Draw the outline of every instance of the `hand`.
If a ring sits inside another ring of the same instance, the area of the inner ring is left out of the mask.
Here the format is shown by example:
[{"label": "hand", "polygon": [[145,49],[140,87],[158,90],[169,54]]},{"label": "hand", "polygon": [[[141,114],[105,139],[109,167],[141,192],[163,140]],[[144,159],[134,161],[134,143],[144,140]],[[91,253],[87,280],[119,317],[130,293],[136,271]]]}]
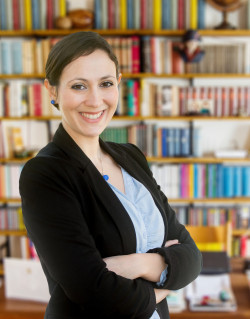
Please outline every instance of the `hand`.
[{"label": "hand", "polygon": [[169,290],[163,289],[154,289],[155,294],[156,298],[156,303],[158,303],[162,301],[163,299],[167,297],[167,296],[170,292]]},{"label": "hand", "polygon": [[178,240],[179,239],[173,239],[175,240],[170,240],[165,243],[164,247],[169,247],[176,244],[180,244]]}]

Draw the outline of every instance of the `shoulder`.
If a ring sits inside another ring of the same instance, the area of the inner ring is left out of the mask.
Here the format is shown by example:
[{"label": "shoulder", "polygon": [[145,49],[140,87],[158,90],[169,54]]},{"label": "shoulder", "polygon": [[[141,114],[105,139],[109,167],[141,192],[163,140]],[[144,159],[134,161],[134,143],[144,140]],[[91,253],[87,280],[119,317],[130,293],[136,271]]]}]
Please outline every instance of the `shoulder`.
[{"label": "shoulder", "polygon": [[33,158],[26,162],[22,170],[20,178],[20,183],[28,179],[33,181],[38,180],[45,180],[53,182],[60,177],[63,178],[63,176],[69,175],[68,171],[72,172],[73,167],[65,154],[56,147],[53,143],[49,143],[49,144],[39,151],[39,153]]}]

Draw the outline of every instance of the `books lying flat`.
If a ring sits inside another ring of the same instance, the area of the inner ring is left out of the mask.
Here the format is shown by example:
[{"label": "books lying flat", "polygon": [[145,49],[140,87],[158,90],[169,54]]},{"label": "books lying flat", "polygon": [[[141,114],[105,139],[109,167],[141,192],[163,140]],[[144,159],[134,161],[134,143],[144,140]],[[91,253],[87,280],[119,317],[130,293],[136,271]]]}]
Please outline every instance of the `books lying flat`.
[{"label": "books lying flat", "polygon": [[246,150],[217,150],[219,151],[215,151],[215,157],[220,158],[243,158],[247,157],[248,153],[248,151]]}]

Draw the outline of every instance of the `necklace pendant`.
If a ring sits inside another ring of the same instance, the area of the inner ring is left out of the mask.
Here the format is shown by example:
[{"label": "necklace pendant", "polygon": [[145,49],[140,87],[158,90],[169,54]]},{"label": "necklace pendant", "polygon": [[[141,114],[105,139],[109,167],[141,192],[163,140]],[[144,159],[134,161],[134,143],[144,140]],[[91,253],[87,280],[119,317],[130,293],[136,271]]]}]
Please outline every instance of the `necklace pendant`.
[{"label": "necklace pendant", "polygon": [[107,181],[109,180],[109,176],[107,175],[103,175],[104,180]]}]

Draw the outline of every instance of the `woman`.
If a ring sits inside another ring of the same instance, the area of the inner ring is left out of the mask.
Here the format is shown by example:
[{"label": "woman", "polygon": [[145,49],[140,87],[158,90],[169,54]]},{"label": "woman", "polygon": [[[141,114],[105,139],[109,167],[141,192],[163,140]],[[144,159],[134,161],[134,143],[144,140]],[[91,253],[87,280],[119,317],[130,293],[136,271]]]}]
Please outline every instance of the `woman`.
[{"label": "woman", "polygon": [[175,214],[153,178],[145,157],[136,146],[129,144],[104,143],[99,137],[114,115],[118,101],[118,85],[121,79],[116,58],[107,42],[95,32],[78,32],[65,37],[52,48],[47,61],[45,85],[49,92],[53,104],[61,110],[62,122],[54,136],[53,141],[41,150],[36,157],[25,164],[20,179],[20,189],[24,219],[29,236],[35,245],[48,281],[51,298],[47,307],[45,317],[49,319],[78,318],[169,318],[166,299],[169,289],[178,289],[186,285],[197,277],[201,268],[201,255],[189,234],[178,222]]}]

